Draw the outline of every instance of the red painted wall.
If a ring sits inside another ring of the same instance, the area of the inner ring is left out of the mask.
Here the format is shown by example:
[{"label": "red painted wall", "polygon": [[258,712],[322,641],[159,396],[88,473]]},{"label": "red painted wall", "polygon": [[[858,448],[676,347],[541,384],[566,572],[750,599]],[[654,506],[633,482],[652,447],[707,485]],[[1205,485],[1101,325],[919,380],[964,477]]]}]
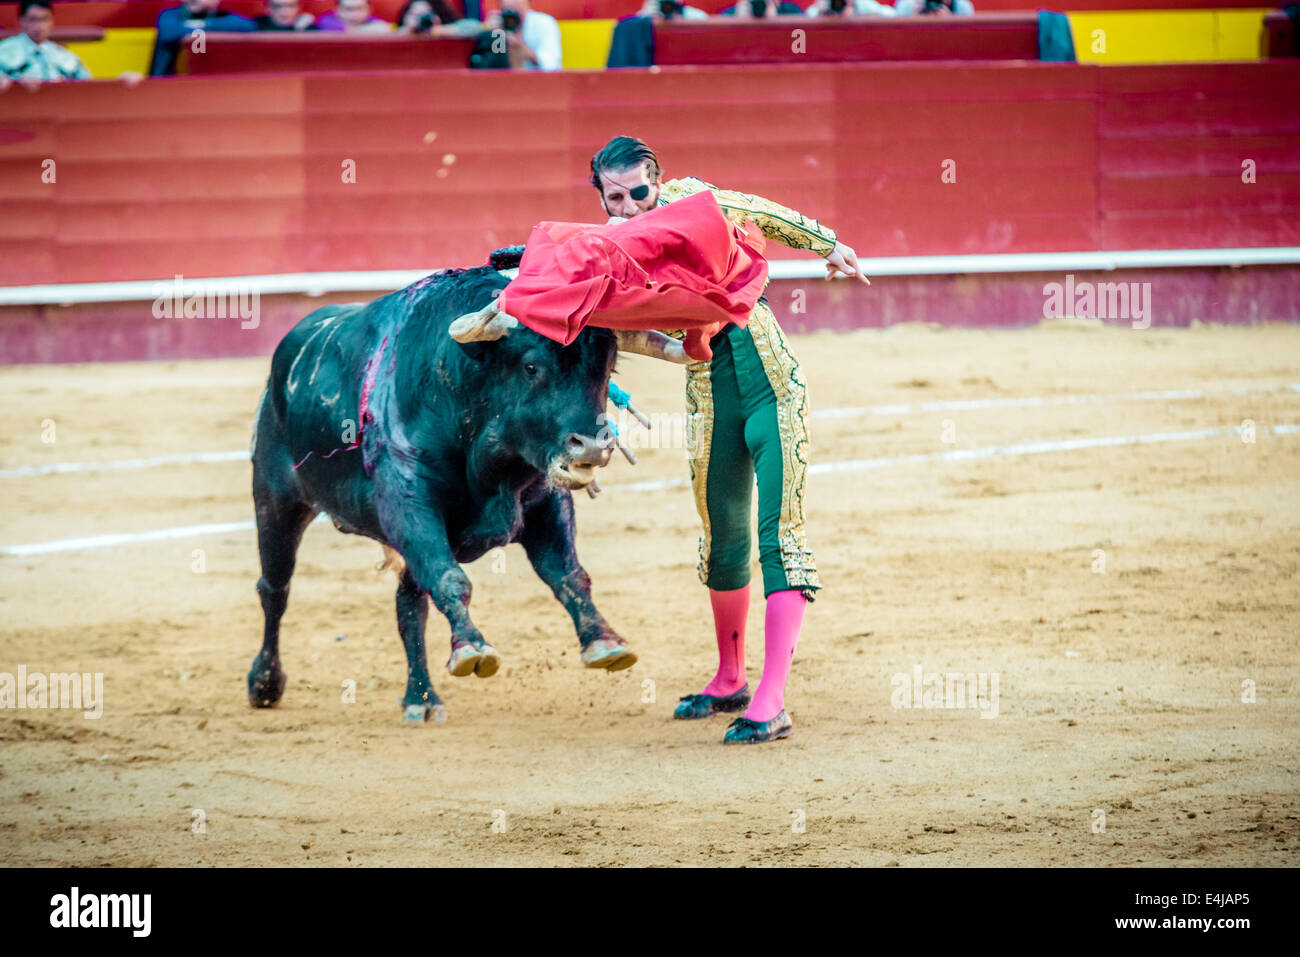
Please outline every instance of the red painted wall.
[{"label": "red painted wall", "polygon": [[[522,242],[540,219],[603,219],[585,175],[591,154],[615,133],[639,134],[657,148],[667,175],[694,175],[770,197],[830,224],[864,255],[1300,245],[1300,61],[1187,66],[1097,67],[1046,64],[876,65],[678,69],[542,75],[455,73],[170,78],[129,88],[117,83],[47,85],[35,94],[17,86],[0,95],[0,285],[435,266],[481,262],[494,247]],[[1256,183],[1242,183],[1242,161],[1254,161]],[[956,183],[940,182],[945,160],[955,163]],[[56,160],[54,184],[41,181],[46,159]],[[356,183],[341,181],[346,160],[356,163]]]}]

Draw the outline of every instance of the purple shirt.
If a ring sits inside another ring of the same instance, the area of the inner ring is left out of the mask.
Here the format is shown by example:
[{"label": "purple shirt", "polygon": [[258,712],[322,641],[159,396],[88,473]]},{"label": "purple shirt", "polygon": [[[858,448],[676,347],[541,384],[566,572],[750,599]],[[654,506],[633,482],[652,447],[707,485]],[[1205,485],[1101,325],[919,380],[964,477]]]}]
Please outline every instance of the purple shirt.
[{"label": "purple shirt", "polygon": [[[342,32],[349,29],[348,25],[333,11],[320,17],[315,21],[317,26],[320,30]],[[381,32],[381,30],[390,30],[392,26],[389,22],[372,15],[361,27],[350,29],[368,32]]]}]

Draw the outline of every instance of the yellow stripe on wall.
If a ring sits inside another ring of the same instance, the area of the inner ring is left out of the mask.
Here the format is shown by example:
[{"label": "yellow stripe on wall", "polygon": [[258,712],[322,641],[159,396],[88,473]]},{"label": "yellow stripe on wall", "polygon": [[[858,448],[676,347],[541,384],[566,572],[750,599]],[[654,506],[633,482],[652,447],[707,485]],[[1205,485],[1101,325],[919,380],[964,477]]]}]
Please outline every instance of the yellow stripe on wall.
[{"label": "yellow stripe on wall", "polygon": [[1077,60],[1082,63],[1116,64],[1194,62],[1261,59],[1261,33],[1264,17],[1272,8],[1253,9],[1160,11],[1115,11],[1069,13]]},{"label": "yellow stripe on wall", "polygon": [[565,69],[602,69],[606,67],[613,31],[617,21],[613,19],[592,19],[588,20],[559,20],[563,50],[562,64]]},{"label": "yellow stripe on wall", "polygon": [[156,30],[152,28],[110,28],[105,30],[104,39],[99,41],[71,42],[65,46],[81,58],[94,78],[114,78],[126,71],[134,71],[144,74],[148,74]]}]

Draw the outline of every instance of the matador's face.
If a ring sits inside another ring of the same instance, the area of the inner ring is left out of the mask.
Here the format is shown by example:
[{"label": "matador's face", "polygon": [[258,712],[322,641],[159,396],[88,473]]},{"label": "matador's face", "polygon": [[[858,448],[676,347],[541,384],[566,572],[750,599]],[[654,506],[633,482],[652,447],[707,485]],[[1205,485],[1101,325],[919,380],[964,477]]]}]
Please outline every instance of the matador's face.
[{"label": "matador's face", "polygon": [[659,198],[659,177],[651,163],[647,162],[640,165],[617,171],[605,171],[601,172],[602,202],[608,215],[632,218],[657,207]]}]

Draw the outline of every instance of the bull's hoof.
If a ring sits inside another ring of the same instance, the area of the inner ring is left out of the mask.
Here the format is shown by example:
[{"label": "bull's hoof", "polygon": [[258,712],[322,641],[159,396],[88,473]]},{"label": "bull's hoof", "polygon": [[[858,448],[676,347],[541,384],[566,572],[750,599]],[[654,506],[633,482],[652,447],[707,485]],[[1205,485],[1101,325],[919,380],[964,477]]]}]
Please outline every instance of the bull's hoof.
[{"label": "bull's hoof", "polygon": [[259,670],[255,664],[248,676],[248,693],[250,704],[258,708],[268,708],[274,706],[283,696],[287,678],[284,672],[278,668],[264,669]]},{"label": "bull's hoof", "polygon": [[613,638],[600,638],[592,641],[582,649],[581,659],[586,667],[614,671],[622,670],[630,667],[636,663],[637,655],[629,649],[621,639]]},{"label": "bull's hoof", "polygon": [[422,724],[431,721],[436,724],[446,722],[447,714],[445,705],[440,702],[432,703],[425,702],[405,705],[403,719],[405,724],[410,725]]},{"label": "bull's hoof", "polygon": [[478,643],[464,642],[453,646],[450,658],[447,663],[447,669],[453,676],[460,677],[467,676],[472,673],[482,678],[490,677],[498,671],[501,662],[500,657],[495,648],[485,642]]}]

